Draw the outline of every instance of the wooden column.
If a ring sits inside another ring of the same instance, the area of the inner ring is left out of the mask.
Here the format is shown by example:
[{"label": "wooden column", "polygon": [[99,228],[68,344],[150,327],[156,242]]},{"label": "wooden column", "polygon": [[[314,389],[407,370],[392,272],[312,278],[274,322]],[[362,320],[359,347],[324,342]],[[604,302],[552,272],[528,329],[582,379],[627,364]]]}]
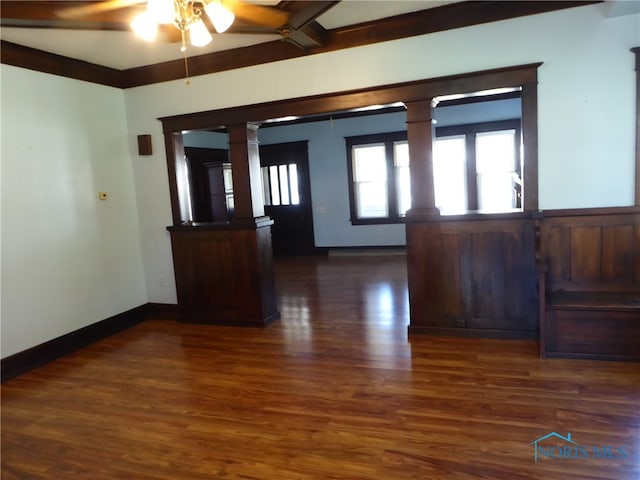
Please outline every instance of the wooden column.
[{"label": "wooden column", "polygon": [[521,100],[522,108],[522,124],[524,155],[523,170],[523,176],[522,207],[524,211],[531,212],[538,212],[539,202],[538,184],[539,180],[538,165],[538,136],[537,119],[538,115],[537,104],[537,81],[527,83],[522,86]]},{"label": "wooden column", "polygon": [[182,320],[186,321],[239,326],[265,326],[280,317],[276,302],[272,255],[271,228],[273,221],[264,215],[260,166],[256,125],[242,124],[229,127],[230,147],[234,192],[235,213],[233,221],[204,224],[176,224],[170,228],[178,301]]},{"label": "wooden column", "polygon": [[228,127],[230,151],[230,158],[232,166],[235,212],[235,219],[251,219],[264,216],[264,204],[262,190],[259,150],[259,143],[257,137],[258,124],[239,124]]},{"label": "wooden column", "polygon": [[420,330],[419,326],[427,324],[441,324],[442,309],[439,301],[428,301],[434,298],[440,299],[442,295],[442,271],[440,259],[441,245],[440,224],[437,220],[439,212],[435,205],[432,146],[433,140],[432,113],[432,99],[407,103],[407,134],[409,147],[412,203],[412,208],[407,212],[406,227],[408,284],[410,307],[410,319],[409,332],[414,333]]},{"label": "wooden column", "polygon": [[640,206],[640,47],[635,47],[630,50],[635,54],[636,90],[636,129],[635,134],[636,138],[635,161],[635,206]]},{"label": "wooden column", "polygon": [[433,142],[432,109],[433,98],[420,101],[407,103],[407,135],[409,147],[411,183],[412,207],[408,214],[410,216],[439,215],[439,211],[435,205],[435,200],[432,147]]}]

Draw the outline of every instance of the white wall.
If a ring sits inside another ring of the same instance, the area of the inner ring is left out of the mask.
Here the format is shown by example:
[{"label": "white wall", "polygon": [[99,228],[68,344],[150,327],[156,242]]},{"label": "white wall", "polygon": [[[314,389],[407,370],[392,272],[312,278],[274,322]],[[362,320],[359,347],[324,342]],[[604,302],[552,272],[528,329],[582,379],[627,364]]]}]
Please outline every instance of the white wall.
[{"label": "white wall", "polygon": [[188,88],[181,80],[127,90],[125,94],[130,137],[143,133],[152,133],[154,141],[154,155],[133,163],[144,256],[150,301],[176,301],[169,238],[164,228],[171,223],[166,164],[159,117],[387,84],[542,61],[539,71],[539,129],[540,205],[543,209],[627,205],[633,204],[634,141],[634,58],[628,49],[640,45],[638,14],[605,19],[603,5],[592,5],[539,15],[465,28],[230,71],[195,78]]},{"label": "white wall", "polygon": [[[147,298],[129,147],[123,92],[117,89],[1,65],[2,126],[1,130],[2,286],[1,310],[2,358],[145,303]],[[108,191],[108,201],[98,200],[98,191]]]}]

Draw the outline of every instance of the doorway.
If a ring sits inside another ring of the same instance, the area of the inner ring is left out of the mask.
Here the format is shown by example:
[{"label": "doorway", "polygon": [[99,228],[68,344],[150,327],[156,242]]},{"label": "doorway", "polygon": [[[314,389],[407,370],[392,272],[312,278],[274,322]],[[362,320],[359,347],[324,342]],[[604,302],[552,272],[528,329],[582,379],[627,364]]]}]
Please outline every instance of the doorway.
[{"label": "doorway", "polygon": [[194,222],[221,222],[228,221],[233,214],[233,190],[231,176],[231,165],[228,158],[228,150],[224,149],[192,147],[185,147],[185,156],[187,161],[191,200],[192,218]]},{"label": "doorway", "polygon": [[315,249],[308,154],[308,141],[298,141],[260,146],[260,157],[265,205],[265,214],[273,219],[272,234],[273,254],[278,255],[309,255],[315,253]]}]

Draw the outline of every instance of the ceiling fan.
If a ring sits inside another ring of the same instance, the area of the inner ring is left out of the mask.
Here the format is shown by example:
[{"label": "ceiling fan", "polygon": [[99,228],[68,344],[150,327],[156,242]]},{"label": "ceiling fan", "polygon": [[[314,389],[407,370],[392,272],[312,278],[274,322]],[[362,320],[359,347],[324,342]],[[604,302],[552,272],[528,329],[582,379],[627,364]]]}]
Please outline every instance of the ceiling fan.
[{"label": "ceiling fan", "polygon": [[272,6],[256,3],[252,0],[44,0],[24,1],[0,0],[0,24],[4,27],[74,29],[89,30],[134,30],[144,38],[151,39],[155,31],[161,31],[170,42],[181,42],[184,48],[187,37],[192,45],[204,45],[211,41],[211,32],[227,31],[231,33],[279,34],[282,39],[303,49],[308,49],[323,45],[329,34],[314,19],[340,2],[321,0],[282,0]]}]

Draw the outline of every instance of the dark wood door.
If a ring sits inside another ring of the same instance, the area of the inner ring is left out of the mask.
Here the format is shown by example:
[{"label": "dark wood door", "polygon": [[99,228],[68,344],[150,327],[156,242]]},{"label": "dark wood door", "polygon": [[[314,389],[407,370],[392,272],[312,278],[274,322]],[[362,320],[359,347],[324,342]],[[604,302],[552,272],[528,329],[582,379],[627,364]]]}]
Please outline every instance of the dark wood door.
[{"label": "dark wood door", "polygon": [[308,146],[306,141],[259,146],[265,197],[265,213],[274,220],[272,232],[273,253],[277,255],[305,255],[314,253],[315,248],[313,226],[311,196],[308,161]]}]

